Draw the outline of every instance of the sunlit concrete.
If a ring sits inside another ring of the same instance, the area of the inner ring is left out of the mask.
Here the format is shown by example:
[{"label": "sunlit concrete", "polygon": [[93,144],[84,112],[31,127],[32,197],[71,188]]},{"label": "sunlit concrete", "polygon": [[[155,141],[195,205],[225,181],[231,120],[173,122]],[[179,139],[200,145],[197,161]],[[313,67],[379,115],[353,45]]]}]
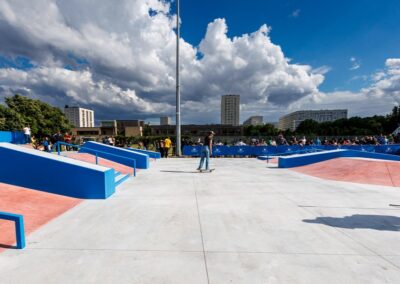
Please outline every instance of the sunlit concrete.
[{"label": "sunlit concrete", "polygon": [[0,283],[247,283],[400,283],[400,208],[388,204],[400,204],[400,188],[323,180],[285,169],[280,169],[256,159],[212,159],[213,173],[199,173],[195,171],[198,164],[198,159],[176,159],[170,158],[153,162],[150,169],[139,173],[137,178],[129,180],[121,185],[113,196],[106,200],[86,201],[44,226],[27,238],[27,248],[23,250],[7,250],[0,254]]}]

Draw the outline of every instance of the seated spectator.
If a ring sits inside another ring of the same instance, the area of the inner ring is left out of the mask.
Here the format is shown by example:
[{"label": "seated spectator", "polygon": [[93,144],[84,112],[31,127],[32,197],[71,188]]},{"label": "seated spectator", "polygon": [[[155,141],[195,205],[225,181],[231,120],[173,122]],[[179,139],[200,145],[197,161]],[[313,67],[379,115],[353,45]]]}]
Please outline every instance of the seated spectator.
[{"label": "seated spectator", "polygon": [[276,142],[278,146],[284,145],[288,145],[288,143],[285,138],[284,138],[282,134],[280,134],[279,133],[278,138]]},{"label": "seated spectator", "polygon": [[45,137],[42,143],[43,147],[43,151],[50,152],[51,152],[52,149],[51,144],[48,138],[49,137]]},{"label": "seated spectator", "polygon": [[[70,144],[71,144],[72,140],[72,139],[71,135],[67,132],[65,133],[63,138],[65,143]],[[71,148],[68,144],[66,147],[67,152],[68,151],[72,150],[71,149]]]}]

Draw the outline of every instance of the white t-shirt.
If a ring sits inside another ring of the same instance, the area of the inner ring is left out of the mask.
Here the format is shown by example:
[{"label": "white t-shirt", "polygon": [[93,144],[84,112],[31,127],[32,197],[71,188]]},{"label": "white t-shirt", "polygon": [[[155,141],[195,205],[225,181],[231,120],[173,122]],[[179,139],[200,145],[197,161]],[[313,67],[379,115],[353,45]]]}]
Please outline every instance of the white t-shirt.
[{"label": "white t-shirt", "polygon": [[24,129],[23,127],[23,131],[25,135],[31,135],[31,129],[29,127],[25,127]]}]

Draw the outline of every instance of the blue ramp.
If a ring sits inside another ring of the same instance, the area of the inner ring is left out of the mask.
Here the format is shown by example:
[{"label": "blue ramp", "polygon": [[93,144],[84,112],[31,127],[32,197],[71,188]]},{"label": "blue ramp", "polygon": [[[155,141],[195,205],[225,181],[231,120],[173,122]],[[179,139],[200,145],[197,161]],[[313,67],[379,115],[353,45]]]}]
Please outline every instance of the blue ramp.
[{"label": "blue ramp", "polygon": [[139,149],[133,148],[127,148],[127,150],[134,152],[145,154],[149,156],[151,158],[156,159],[160,159],[161,157],[161,153],[153,151]]},{"label": "blue ramp", "polygon": [[134,159],[136,162],[136,167],[142,169],[149,169],[149,155],[141,153],[131,151],[126,149],[113,146],[91,141],[87,142],[81,147],[80,152],[84,153],[88,153],[94,155],[131,167],[133,167]]},{"label": "blue ramp", "polygon": [[334,150],[328,151],[314,153],[294,155],[291,156],[279,157],[278,162],[278,168],[289,168],[303,166],[328,160],[338,158],[362,158],[377,159],[393,161],[400,161],[400,156],[362,151],[348,150]]},{"label": "blue ramp", "polygon": [[94,199],[105,199],[112,195],[115,191],[115,174],[113,169],[91,164],[60,156],[7,143],[0,143],[0,182],[38,190],[77,198]]}]

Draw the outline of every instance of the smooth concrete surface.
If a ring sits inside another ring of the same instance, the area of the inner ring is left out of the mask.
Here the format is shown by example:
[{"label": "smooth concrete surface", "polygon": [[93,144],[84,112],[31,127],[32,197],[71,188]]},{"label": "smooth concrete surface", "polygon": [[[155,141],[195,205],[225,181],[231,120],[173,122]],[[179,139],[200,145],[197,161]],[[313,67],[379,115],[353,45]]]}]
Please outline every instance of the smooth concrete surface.
[{"label": "smooth concrete surface", "polygon": [[394,207],[389,204],[400,204],[400,188],[325,180],[284,169],[256,159],[212,159],[211,166],[217,170],[212,173],[199,173],[194,170],[198,165],[198,159],[169,159],[155,161],[150,169],[123,183],[112,197],[106,200],[86,200],[40,229],[27,238],[27,247],[24,251],[8,250],[0,254],[0,283],[252,283],[400,283],[400,207]]}]

